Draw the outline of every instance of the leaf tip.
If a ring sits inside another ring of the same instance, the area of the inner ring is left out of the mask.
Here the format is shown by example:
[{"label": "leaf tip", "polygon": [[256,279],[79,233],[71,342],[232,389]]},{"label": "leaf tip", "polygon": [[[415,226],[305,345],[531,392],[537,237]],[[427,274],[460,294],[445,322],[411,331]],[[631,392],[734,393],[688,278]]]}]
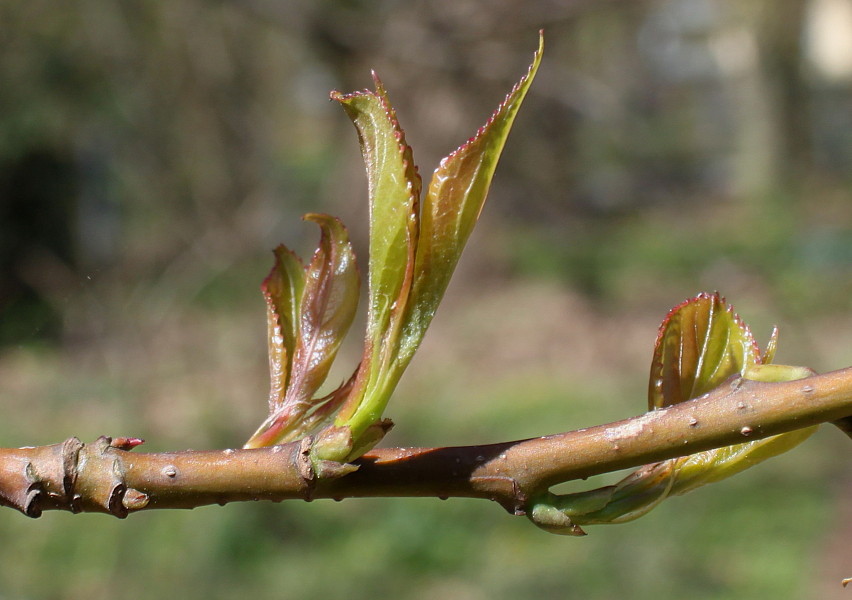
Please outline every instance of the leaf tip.
[{"label": "leaf tip", "polygon": [[[530,85],[538,70],[543,55],[544,45],[544,39],[543,30],[539,30],[539,45],[533,56],[533,60],[522,77],[516,82],[509,92],[483,125],[478,129],[474,135],[448,155],[444,160],[452,159],[456,155],[464,152],[486,134],[502,116],[509,114],[513,108],[518,108],[523,100]],[[509,124],[513,119],[515,115],[509,115]]]},{"label": "leaf tip", "polygon": [[371,70],[371,77],[373,80],[376,91],[380,96],[386,96],[386,91],[380,78],[378,74],[375,70]]},{"label": "leaf tip", "polygon": [[759,362],[762,364],[769,364],[773,362],[776,352],[779,334],[779,330],[777,326],[773,326],[770,338],[762,355]]}]

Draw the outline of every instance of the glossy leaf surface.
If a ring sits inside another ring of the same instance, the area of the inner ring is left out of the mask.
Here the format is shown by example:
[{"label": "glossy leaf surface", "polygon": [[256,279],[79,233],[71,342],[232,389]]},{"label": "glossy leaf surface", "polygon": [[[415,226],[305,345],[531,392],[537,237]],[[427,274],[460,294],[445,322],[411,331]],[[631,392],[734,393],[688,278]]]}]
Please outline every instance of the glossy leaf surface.
[{"label": "glossy leaf surface", "polygon": [[543,52],[544,36],[540,35],[538,48],[529,69],[477,133],[443,160],[433,175],[423,202],[411,301],[407,307],[404,339],[400,351],[400,363],[403,368],[411,358],[432,319],[445,292],[463,249],[480,215],[500,156],[516,116],[538,70]]},{"label": "glossy leaf surface", "polygon": [[362,360],[353,378],[326,399],[312,398],[327,375],[343,334],[350,324],[357,296],[357,277],[344,229],[329,217],[311,216],[324,228],[320,248],[301,276],[297,258],[283,248],[277,255],[277,264],[265,287],[267,293],[272,384],[269,418],[248,444],[264,445],[280,442],[325,421],[337,411],[334,423],[317,435],[311,455],[316,467],[323,461],[346,462],[370,448],[391,426],[382,416],[385,406],[429,325],[483,205],[498,160],[515,117],[538,68],[543,46],[541,40],[530,69],[476,134],[441,162],[433,177],[421,211],[420,198],[422,184],[411,152],[382,82],[374,75],[375,90],[344,94],[332,91],[331,98],[340,103],[356,127],[367,174],[370,206],[370,225],[367,329]]},{"label": "glossy leaf surface", "polygon": [[418,203],[421,185],[411,152],[382,83],[374,73],[375,92],[367,91],[344,95],[334,92],[330,96],[341,104],[357,129],[368,179],[370,215],[368,336],[373,348],[378,352],[382,338],[391,327],[391,314],[395,307],[401,308],[406,300],[417,237]]},{"label": "glossy leaf surface", "polygon": [[263,283],[261,287],[267,306],[267,322],[270,382],[269,408],[271,412],[280,407],[283,403],[292,362],[299,319],[299,308],[304,287],[305,273],[301,260],[285,246],[281,245],[274,250],[275,262],[272,270]]},{"label": "glossy leaf surface", "polygon": [[[291,435],[304,432],[303,421],[310,410],[339,398],[340,394],[317,400],[313,396],[325,380],[342,341],[351,325],[358,303],[359,279],[354,255],[345,229],[339,220],[327,215],[309,214],[304,218],[318,224],[321,229],[320,244],[310,263],[304,268],[301,288],[296,284],[299,280],[295,273],[296,259],[287,251],[276,252],[276,264],[265,286],[269,305],[278,316],[280,337],[273,326],[270,338],[270,367],[273,372],[270,415],[245,446],[250,447],[266,446],[292,439]],[[281,377],[279,371],[288,341],[283,324],[289,328],[290,317],[296,326],[292,330],[292,358],[288,360],[289,376]],[[298,309],[291,310],[284,319],[280,315],[287,313],[285,300],[299,297]],[[277,401],[281,379],[287,381],[283,401]]]},{"label": "glossy leaf surface", "polygon": [[663,322],[659,331],[653,356],[649,387],[649,410],[679,403],[705,394],[735,373],[742,374],[747,367],[761,362],[759,350],[751,332],[718,294],[701,294],[673,308]]},{"label": "glossy leaf surface", "polygon": [[305,285],[299,312],[299,326],[292,364],[291,383],[287,392],[286,402],[299,402],[308,400],[325,380],[342,341],[352,323],[357,307],[359,295],[359,278],[355,260],[346,230],[338,219],[323,214],[309,214],[304,218],[319,224],[322,230],[320,244],[305,272]]},{"label": "glossy leaf surface", "polygon": [[433,177],[421,211],[419,200],[421,184],[411,153],[382,84],[374,75],[377,90],[345,95],[333,93],[332,98],[341,102],[357,129],[367,170],[370,193],[370,261],[368,331],[361,373],[352,393],[335,420],[337,428],[349,427],[355,439],[379,421],[391,394],[424,335],[481,210],[499,157],[516,114],[537,70],[542,50],[540,45],[530,69],[476,135],[443,160]]},{"label": "glossy leaf surface", "polygon": [[[734,375],[765,381],[792,381],[812,375],[813,371],[803,367],[762,364],[760,352],[748,328],[718,294],[701,294],[673,308],[661,324],[652,363],[648,405],[653,410],[697,398],[715,388]],[[722,480],[792,448],[808,438],[816,430],[816,426],[779,435],[707,451],[644,466],[614,485],[585,492],[564,495],[546,494],[536,500],[529,512],[531,520],[548,531],[569,535],[583,535],[580,525],[625,522],[645,514],[669,496],[680,495],[706,484]],[[767,358],[771,359],[777,343],[777,329],[771,337]]]}]

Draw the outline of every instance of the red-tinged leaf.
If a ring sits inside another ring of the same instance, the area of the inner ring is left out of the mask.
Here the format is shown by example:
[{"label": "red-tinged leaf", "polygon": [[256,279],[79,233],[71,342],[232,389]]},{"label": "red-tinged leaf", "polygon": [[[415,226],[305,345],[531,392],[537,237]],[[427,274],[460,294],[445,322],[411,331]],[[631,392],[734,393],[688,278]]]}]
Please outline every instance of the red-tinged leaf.
[{"label": "red-tinged leaf", "polygon": [[340,221],[327,215],[309,214],[304,218],[320,225],[322,231],[320,244],[305,272],[305,285],[299,311],[299,323],[290,379],[285,402],[292,404],[307,403],[326,378],[328,371],[341,343],[353,320],[357,306],[359,293],[359,279],[354,255],[345,229]]},{"label": "red-tinged leaf", "polygon": [[280,407],[283,402],[291,369],[299,320],[299,306],[301,302],[305,280],[305,273],[301,259],[282,245],[275,249],[275,264],[261,287],[267,306],[267,322],[270,383],[269,408],[271,413]]},{"label": "red-tinged leaf", "polygon": [[[736,374],[751,380],[772,382],[795,381],[815,375],[814,371],[805,367],[770,364],[777,344],[777,328],[773,332],[766,352],[762,358],[749,330],[718,294],[701,294],[672,309],[661,326],[652,364],[649,398],[650,410],[671,405],[698,397],[716,387],[727,378]],[[534,500],[529,514],[534,523],[549,531],[571,535],[582,533],[580,525],[625,522],[642,516],[668,497],[684,494],[704,485],[723,480],[793,448],[809,437],[818,427],[814,426],[774,436],[705,451],[643,466],[614,485],[578,493],[558,495],[547,492]],[[747,436],[751,428],[743,427],[742,434]]]},{"label": "red-tinged leaf", "polygon": [[433,175],[423,203],[411,301],[407,309],[405,332],[400,353],[400,367],[404,367],[413,355],[443,296],[459,258],[483,207],[496,166],[517,113],[539,67],[543,50],[543,36],[540,36],[539,47],[526,74],[516,85],[486,123],[474,136],[444,159]]},{"label": "red-tinged leaf", "polygon": [[652,362],[649,389],[649,408],[653,409],[680,403],[700,396],[710,391],[734,374],[742,374],[749,366],[761,363],[760,352],[749,329],[718,294],[701,294],[684,302],[670,311],[660,328]]},{"label": "red-tinged leaf", "polygon": [[[294,431],[302,433],[306,415],[319,404],[327,403],[329,399],[313,399],[314,394],[325,380],[341,343],[351,324],[357,307],[359,292],[359,278],[355,260],[346,230],[340,221],[327,215],[309,214],[304,218],[318,224],[322,230],[319,246],[304,272],[304,281],[297,312],[293,313],[295,324],[291,368],[283,401],[270,406],[270,415],[248,442],[245,447],[257,447],[279,443]],[[271,365],[280,365],[284,344],[276,339],[276,330],[273,326],[270,361]],[[267,289],[277,287],[282,272],[289,273],[284,267],[283,259],[290,254],[277,253],[279,261]],[[273,392],[277,392],[276,385],[280,385],[280,375],[273,371]],[[270,302],[274,310],[284,312],[274,302]],[[343,399],[335,396],[336,407]],[[283,297],[272,293],[269,298]]]},{"label": "red-tinged leaf", "polygon": [[352,377],[328,395],[311,401],[312,408],[306,412],[301,411],[301,406],[288,406],[271,413],[244,446],[246,448],[257,448],[286,443],[304,437],[331,419],[335,413],[351,392],[358,373],[357,368]]}]

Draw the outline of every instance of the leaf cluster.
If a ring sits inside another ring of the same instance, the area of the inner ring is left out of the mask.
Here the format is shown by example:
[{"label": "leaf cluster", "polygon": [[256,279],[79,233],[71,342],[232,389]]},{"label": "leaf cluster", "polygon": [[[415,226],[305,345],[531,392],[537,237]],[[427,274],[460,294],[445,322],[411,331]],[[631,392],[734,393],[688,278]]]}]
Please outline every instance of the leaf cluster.
[{"label": "leaf cluster", "polygon": [[[275,250],[275,264],[262,286],[267,308],[270,377],[269,414],[244,447],[254,449],[308,438],[312,475],[322,478],[340,477],[358,468],[352,463],[379,442],[393,424],[382,416],[396,386],[424,337],[484,204],[496,166],[514,119],[542,60],[542,39],[529,69],[476,134],[441,161],[425,191],[411,150],[382,81],[373,73],[375,89],[345,94],[331,92],[331,98],[340,104],[356,128],[367,173],[370,215],[366,333],[360,363],[349,378],[326,396],[317,394],[353,321],[359,300],[360,277],[347,232],[340,220],[322,213],[304,216],[321,230],[319,246],[307,264],[283,245]],[[654,411],[702,397],[733,377],[772,382],[794,381],[814,374],[809,369],[772,364],[777,344],[777,329],[762,353],[751,332],[720,295],[703,293],[672,308],[660,327],[651,364],[647,409]],[[523,510],[538,527],[557,533],[582,536],[581,525],[624,522],[642,516],[666,498],[730,476],[802,442],[816,429],[812,427],[647,465],[611,486],[578,493],[560,495],[537,489]]]},{"label": "leaf cluster", "polygon": [[331,98],[340,103],[357,130],[367,174],[370,209],[367,324],[362,359],[352,376],[329,395],[315,397],[355,316],[359,293],[359,276],[346,229],[334,216],[311,214],[304,217],[321,227],[320,245],[307,266],[284,245],[275,250],[275,265],[261,288],[266,298],[271,385],[268,417],[246,444],[247,449],[289,442],[317,432],[311,451],[315,467],[328,473],[362,455],[382,438],[392,424],[381,416],[397,384],[423,338],[450,281],[451,276],[482,209],[500,155],[513,122],[539,66],[544,43],[542,39],[529,69],[476,134],[441,161],[424,193],[412,152],[383,84],[374,72],[375,89],[346,94],[331,92]]}]

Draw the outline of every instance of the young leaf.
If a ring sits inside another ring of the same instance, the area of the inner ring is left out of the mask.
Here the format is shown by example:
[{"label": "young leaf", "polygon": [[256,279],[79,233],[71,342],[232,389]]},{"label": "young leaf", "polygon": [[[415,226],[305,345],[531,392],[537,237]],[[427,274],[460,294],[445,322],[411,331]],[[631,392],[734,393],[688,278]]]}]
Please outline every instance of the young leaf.
[{"label": "young leaf", "polygon": [[[279,328],[272,327],[270,363],[273,374],[273,393],[277,401],[270,403],[270,415],[245,446],[256,447],[281,443],[294,431],[303,432],[302,422],[309,410],[333,399],[335,408],[343,398],[339,392],[318,401],[312,397],[325,380],[342,341],[353,319],[358,302],[359,280],[354,255],[345,229],[339,220],[327,215],[309,214],[304,218],[318,224],[321,229],[320,244],[311,261],[301,274],[301,287],[295,269],[298,260],[287,252],[276,252],[276,264],[265,285],[273,315],[279,318]],[[284,330],[292,332],[292,351],[288,353],[289,376],[281,377],[280,369],[288,340]],[[283,401],[277,399],[282,378],[287,380]],[[286,320],[279,317],[286,311],[288,299],[291,309]],[[292,299],[299,299],[298,308],[293,308]],[[279,329],[282,341],[276,340]],[[290,328],[291,321],[296,327]]]},{"label": "young leaf", "polygon": [[[701,294],[673,308],[661,325],[652,362],[649,390],[649,406],[652,410],[691,400],[708,392],[733,375],[766,381],[792,381],[812,375],[813,371],[803,367],[763,364],[760,352],[748,328],[718,294]],[[548,492],[534,499],[529,510],[530,520],[548,531],[570,535],[583,535],[580,525],[625,522],[645,514],[667,497],[683,494],[703,485],[727,478],[771,457],[781,454],[802,442],[814,432],[816,426],[779,435],[707,451],[642,467],[615,485],[584,492],[559,496]],[[766,357],[772,359],[777,341],[777,330],[774,330]]]},{"label": "young leaf", "polygon": [[400,350],[399,367],[404,368],[412,357],[435,313],[466,243],[482,210],[496,166],[515,118],[539,67],[543,51],[544,38],[540,33],[539,45],[529,69],[487,121],[474,136],[441,161],[439,168],[434,172],[423,203],[411,303],[407,306],[404,338]]},{"label": "young leaf", "polygon": [[[380,386],[392,356],[393,342],[400,328],[400,315],[408,299],[418,232],[420,179],[412,154],[383,85],[374,72],[375,92],[366,91],[345,95],[332,91],[331,98],[341,103],[357,129],[368,178],[370,225],[367,334],[360,372],[354,387],[336,420],[337,426],[354,428],[350,434],[358,438],[379,416],[364,418],[356,423],[349,421],[367,397],[375,397],[375,389]],[[342,438],[338,431],[334,438]]]},{"label": "young leaf", "polygon": [[351,391],[357,375],[357,371],[351,378],[325,397],[312,400],[310,410],[304,411],[303,406],[289,405],[283,405],[279,410],[273,411],[246,444],[244,448],[258,448],[281,444],[302,438],[326,423],[334,414]]},{"label": "young leaf", "polygon": [[[267,287],[294,285],[289,293],[268,294],[272,385],[270,416],[248,444],[264,444],[285,440],[329,418],[337,410],[335,421],[318,435],[312,447],[312,459],[316,468],[325,461],[342,462],[354,459],[378,441],[391,425],[380,417],[400,377],[425,333],[481,210],[506,137],[540,63],[543,44],[541,40],[530,69],[476,135],[443,160],[433,176],[421,216],[421,180],[388,95],[378,77],[373,75],[376,90],[346,94],[332,92],[331,98],[341,103],[357,129],[368,178],[370,209],[370,227],[367,329],[363,358],[354,378],[326,399],[311,399],[326,376],[341,336],[352,320],[347,308],[355,302],[346,290],[356,289],[345,269],[330,269],[336,258],[347,264],[348,243],[334,244],[344,229],[329,218],[312,217],[324,228],[320,249],[307,269],[302,290],[298,289],[299,276],[292,273],[292,255],[283,252]],[[338,306],[327,303],[328,298],[343,297]],[[345,291],[327,291],[334,285]]]},{"label": "young leaf", "polygon": [[381,339],[389,328],[393,307],[404,303],[406,298],[405,282],[409,280],[417,234],[418,201],[421,185],[410,147],[406,144],[404,135],[381,82],[374,72],[375,92],[366,91],[345,95],[332,91],[331,98],[341,103],[357,129],[368,178],[370,217],[370,234],[368,284],[369,298],[367,336],[376,352],[381,344]]},{"label": "young leaf", "polygon": [[322,233],[319,247],[305,271],[305,285],[299,312],[299,325],[292,365],[291,381],[288,387],[286,402],[307,402],[324,381],[341,343],[351,324],[358,304],[359,278],[354,255],[351,248],[346,230],[340,221],[327,215],[309,214],[304,218],[320,225]]},{"label": "young leaf", "polygon": [[718,294],[719,293],[699,295],[682,303],[671,310],[660,327],[653,356],[649,388],[649,410],[675,404],[700,396],[716,387],[734,373],[742,374],[747,367],[761,362],[759,349],[750,331]]},{"label": "young leaf", "polygon": [[296,331],[299,321],[299,308],[304,287],[305,273],[301,260],[292,251],[281,245],[274,250],[275,262],[272,270],[263,283],[261,287],[267,306],[267,321],[270,381],[269,409],[271,413],[282,405],[291,368],[296,336]]},{"label": "young leaf", "polygon": [[[341,102],[358,130],[370,186],[371,217],[370,300],[367,337],[360,381],[335,420],[336,428],[349,428],[355,439],[377,423],[402,373],[414,354],[433,316],[484,203],[496,165],[512,124],[540,63],[543,44],[542,40],[528,71],[476,135],[443,160],[434,174],[421,211],[418,205],[420,178],[413,164],[413,158],[381,82],[376,77],[376,92],[361,92],[345,96],[334,93],[331,97]],[[334,439],[343,439],[336,430]]]}]

